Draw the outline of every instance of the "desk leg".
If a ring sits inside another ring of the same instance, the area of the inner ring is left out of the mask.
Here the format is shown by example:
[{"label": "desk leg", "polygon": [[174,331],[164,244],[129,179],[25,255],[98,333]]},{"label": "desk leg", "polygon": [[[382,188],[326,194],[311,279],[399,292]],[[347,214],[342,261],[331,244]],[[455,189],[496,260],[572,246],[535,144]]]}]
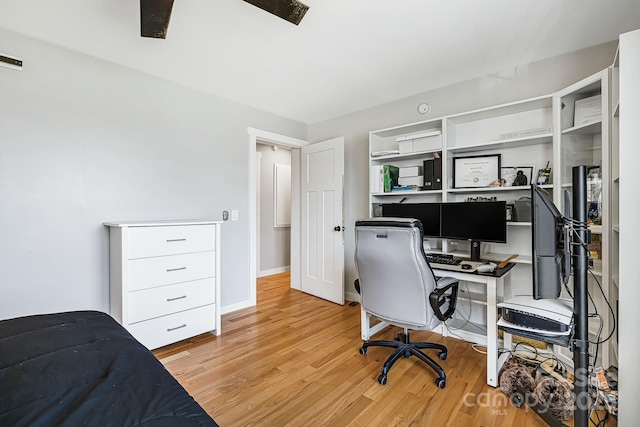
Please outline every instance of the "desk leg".
[{"label": "desk leg", "polygon": [[502,285],[503,281],[502,278],[489,277],[487,281],[487,383],[489,386],[498,387],[498,337],[497,333],[498,329],[497,324],[497,292],[498,284]]},{"label": "desk leg", "polygon": [[370,330],[370,319],[368,314],[365,310],[361,308],[361,336],[363,341],[365,341],[369,340],[371,335]]}]

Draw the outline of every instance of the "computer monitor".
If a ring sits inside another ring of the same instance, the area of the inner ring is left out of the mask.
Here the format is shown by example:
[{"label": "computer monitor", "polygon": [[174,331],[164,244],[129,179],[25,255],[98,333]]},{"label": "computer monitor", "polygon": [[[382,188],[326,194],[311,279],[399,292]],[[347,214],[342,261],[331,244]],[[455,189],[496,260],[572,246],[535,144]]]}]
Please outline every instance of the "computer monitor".
[{"label": "computer monitor", "polygon": [[388,217],[414,218],[421,221],[425,237],[440,237],[440,203],[395,203],[391,204],[382,204],[382,217]]},{"label": "computer monitor", "polygon": [[482,202],[441,203],[441,237],[446,238],[471,241],[471,248],[470,259],[475,260],[480,260],[480,246],[481,242],[507,243],[506,201],[484,201]]},{"label": "computer monitor", "polygon": [[550,195],[543,189],[535,185],[531,185],[532,257],[533,295],[534,299],[554,299],[559,297],[562,289],[562,283],[570,272],[563,272],[565,261],[569,261],[568,256],[565,252],[564,238],[564,218],[555,205]]}]

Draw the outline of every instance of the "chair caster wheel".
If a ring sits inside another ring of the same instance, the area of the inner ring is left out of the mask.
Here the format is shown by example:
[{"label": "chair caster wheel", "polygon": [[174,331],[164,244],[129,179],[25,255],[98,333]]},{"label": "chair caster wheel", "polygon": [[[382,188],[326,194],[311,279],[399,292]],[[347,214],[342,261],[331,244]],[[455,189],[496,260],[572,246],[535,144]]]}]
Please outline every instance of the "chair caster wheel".
[{"label": "chair caster wheel", "polygon": [[378,382],[382,385],[386,385],[387,381],[387,376],[383,374],[380,374],[378,378]]},{"label": "chair caster wheel", "polygon": [[359,353],[362,355],[366,355],[367,353],[367,348],[365,347],[360,347],[359,349]]},{"label": "chair caster wheel", "polygon": [[521,393],[516,392],[510,395],[510,400],[512,404],[515,408],[519,408],[523,406],[524,402],[524,399]]},{"label": "chair caster wheel", "polygon": [[435,384],[441,389],[445,388],[446,382],[445,378],[438,378],[435,380]]},{"label": "chair caster wheel", "polygon": [[445,359],[446,361],[447,356],[447,352],[445,351],[441,352],[440,351],[439,358],[444,361]]}]

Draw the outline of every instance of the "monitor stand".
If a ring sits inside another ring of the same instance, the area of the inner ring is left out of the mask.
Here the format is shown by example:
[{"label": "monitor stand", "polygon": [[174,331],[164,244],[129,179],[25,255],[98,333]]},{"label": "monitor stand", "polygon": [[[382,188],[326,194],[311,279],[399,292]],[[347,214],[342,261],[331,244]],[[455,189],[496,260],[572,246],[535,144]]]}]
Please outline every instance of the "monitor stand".
[{"label": "monitor stand", "polygon": [[473,261],[481,261],[480,257],[481,253],[481,242],[479,241],[471,240],[470,243],[471,248],[470,251],[470,259]]}]

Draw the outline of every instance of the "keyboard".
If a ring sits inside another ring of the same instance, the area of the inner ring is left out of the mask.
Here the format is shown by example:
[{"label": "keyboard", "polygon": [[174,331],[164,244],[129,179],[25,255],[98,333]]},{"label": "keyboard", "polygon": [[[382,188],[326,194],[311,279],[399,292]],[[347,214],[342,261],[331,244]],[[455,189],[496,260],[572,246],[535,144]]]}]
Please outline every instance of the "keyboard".
[{"label": "keyboard", "polygon": [[[480,262],[462,259],[454,259],[452,255],[447,255],[428,253],[430,254],[426,254],[426,258],[429,264],[432,269],[437,269],[472,273],[476,271],[478,267],[484,263]],[[467,268],[463,268],[463,265],[468,266]]]},{"label": "keyboard", "polygon": [[426,254],[427,262],[430,264],[439,264],[443,265],[456,266],[460,264],[462,260],[458,259],[455,259],[451,256],[442,255],[438,254]]}]

